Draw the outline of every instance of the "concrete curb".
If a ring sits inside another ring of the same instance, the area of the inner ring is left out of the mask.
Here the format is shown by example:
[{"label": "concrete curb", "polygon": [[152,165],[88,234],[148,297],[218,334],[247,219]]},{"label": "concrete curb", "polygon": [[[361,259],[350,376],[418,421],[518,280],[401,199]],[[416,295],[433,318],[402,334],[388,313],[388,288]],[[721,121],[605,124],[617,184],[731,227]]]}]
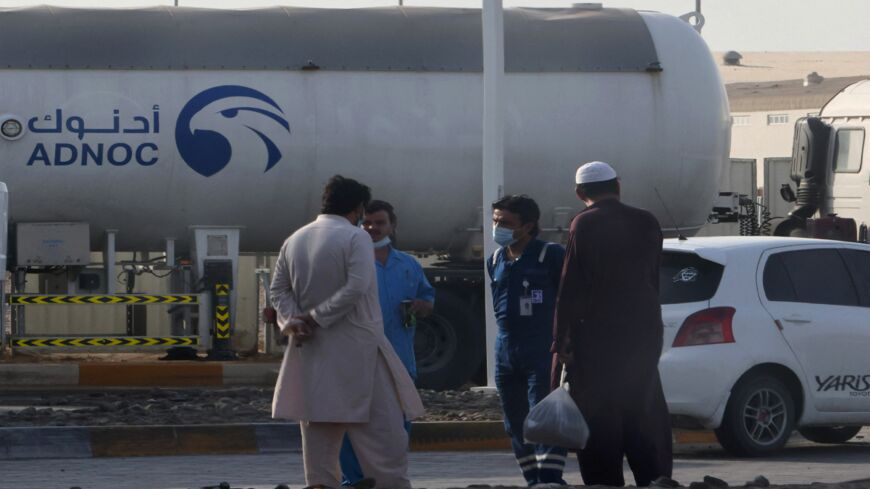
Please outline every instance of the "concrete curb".
[{"label": "concrete curb", "polygon": [[79,372],[78,365],[60,364],[0,364],[0,387],[25,386],[77,386],[79,381]]},{"label": "concrete curb", "polygon": [[[257,454],[291,452],[301,453],[301,434],[297,423],[261,423],[251,424],[156,426],[61,427],[0,428],[0,460],[85,458],[233,454]],[[501,422],[414,422],[411,438],[411,451],[479,451],[510,450],[510,443]],[[684,432],[676,431],[675,445],[716,443],[710,432]]]},{"label": "concrete curb", "polygon": [[30,364],[20,363],[0,364],[0,388],[41,386],[62,387],[200,387],[208,386],[275,385],[280,367],[280,362],[257,363],[174,361],[172,362],[129,362],[119,363],[95,362]]}]

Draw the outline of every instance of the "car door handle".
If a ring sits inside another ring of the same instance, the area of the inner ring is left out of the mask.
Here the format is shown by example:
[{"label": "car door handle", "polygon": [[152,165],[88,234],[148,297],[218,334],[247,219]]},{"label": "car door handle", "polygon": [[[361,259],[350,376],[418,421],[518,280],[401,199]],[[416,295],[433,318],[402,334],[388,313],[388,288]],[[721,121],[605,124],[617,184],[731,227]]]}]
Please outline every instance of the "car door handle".
[{"label": "car door handle", "polygon": [[812,322],[811,320],[806,318],[795,316],[791,317],[787,317],[782,319],[786,322],[797,324],[807,324]]}]

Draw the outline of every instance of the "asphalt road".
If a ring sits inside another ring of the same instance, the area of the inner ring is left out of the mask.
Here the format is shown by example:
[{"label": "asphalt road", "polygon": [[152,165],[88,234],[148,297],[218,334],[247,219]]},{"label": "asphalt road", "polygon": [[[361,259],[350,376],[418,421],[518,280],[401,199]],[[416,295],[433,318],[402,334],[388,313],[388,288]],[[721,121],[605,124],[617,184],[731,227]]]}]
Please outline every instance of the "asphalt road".
[{"label": "asphalt road", "polygon": [[[296,488],[304,486],[301,453],[266,455],[159,457],[13,461],[0,461],[0,489],[67,489],[76,486],[86,489],[168,489],[199,488],[228,480],[233,487],[271,489],[281,482]],[[780,455],[765,459],[735,459],[714,446],[681,447],[675,456],[674,478],[685,485],[709,475],[723,479],[733,485],[738,485],[763,474],[774,484],[808,484],[814,482],[841,482],[870,478],[870,429],[865,428],[859,436],[864,437],[843,445],[819,445],[800,441],[789,446]],[[429,488],[466,487],[471,484],[512,485],[523,483],[516,464],[510,452],[413,452],[411,456],[411,475],[415,488]],[[574,486],[582,483],[575,460],[570,461],[565,479]],[[627,482],[632,483],[630,472],[626,472]]]}]

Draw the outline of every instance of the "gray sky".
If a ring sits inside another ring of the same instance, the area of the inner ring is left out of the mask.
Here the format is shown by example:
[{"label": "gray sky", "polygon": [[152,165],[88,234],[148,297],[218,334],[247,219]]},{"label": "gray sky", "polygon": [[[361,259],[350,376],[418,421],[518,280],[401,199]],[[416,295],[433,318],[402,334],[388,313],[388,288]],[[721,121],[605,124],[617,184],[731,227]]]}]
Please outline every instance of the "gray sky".
[{"label": "gray sky", "polygon": [[[707,21],[702,33],[713,51],[735,50],[746,51],[870,51],[870,0],[703,0],[702,9]],[[280,4],[284,5],[333,8],[396,5],[398,1],[355,0],[179,0],[181,5],[201,7],[251,8]],[[135,7],[172,4],[172,0],[0,0],[0,7],[15,7],[47,3],[60,6],[116,7]],[[623,7],[662,11],[676,16],[694,10],[695,0],[600,0],[607,7]],[[404,0],[407,6],[428,6],[479,7],[482,1],[466,0]],[[566,7],[571,5],[571,1],[535,0],[504,0],[505,7],[523,6],[534,7]]]}]

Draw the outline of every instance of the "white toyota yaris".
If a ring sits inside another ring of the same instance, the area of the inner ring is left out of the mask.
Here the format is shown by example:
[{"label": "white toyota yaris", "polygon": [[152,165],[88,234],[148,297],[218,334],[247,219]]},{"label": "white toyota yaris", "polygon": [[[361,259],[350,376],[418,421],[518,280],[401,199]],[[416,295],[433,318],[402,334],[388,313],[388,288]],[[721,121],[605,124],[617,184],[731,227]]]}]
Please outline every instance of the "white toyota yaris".
[{"label": "white toyota yaris", "polygon": [[837,443],[851,439],[863,425],[870,425],[870,245],[825,240],[767,237],[713,237],[665,240],[660,279],[664,329],[664,346],[659,368],[669,409],[678,425],[713,428],[722,447],[737,455],[758,456],[774,452],[784,445],[795,428],[810,441]]}]

